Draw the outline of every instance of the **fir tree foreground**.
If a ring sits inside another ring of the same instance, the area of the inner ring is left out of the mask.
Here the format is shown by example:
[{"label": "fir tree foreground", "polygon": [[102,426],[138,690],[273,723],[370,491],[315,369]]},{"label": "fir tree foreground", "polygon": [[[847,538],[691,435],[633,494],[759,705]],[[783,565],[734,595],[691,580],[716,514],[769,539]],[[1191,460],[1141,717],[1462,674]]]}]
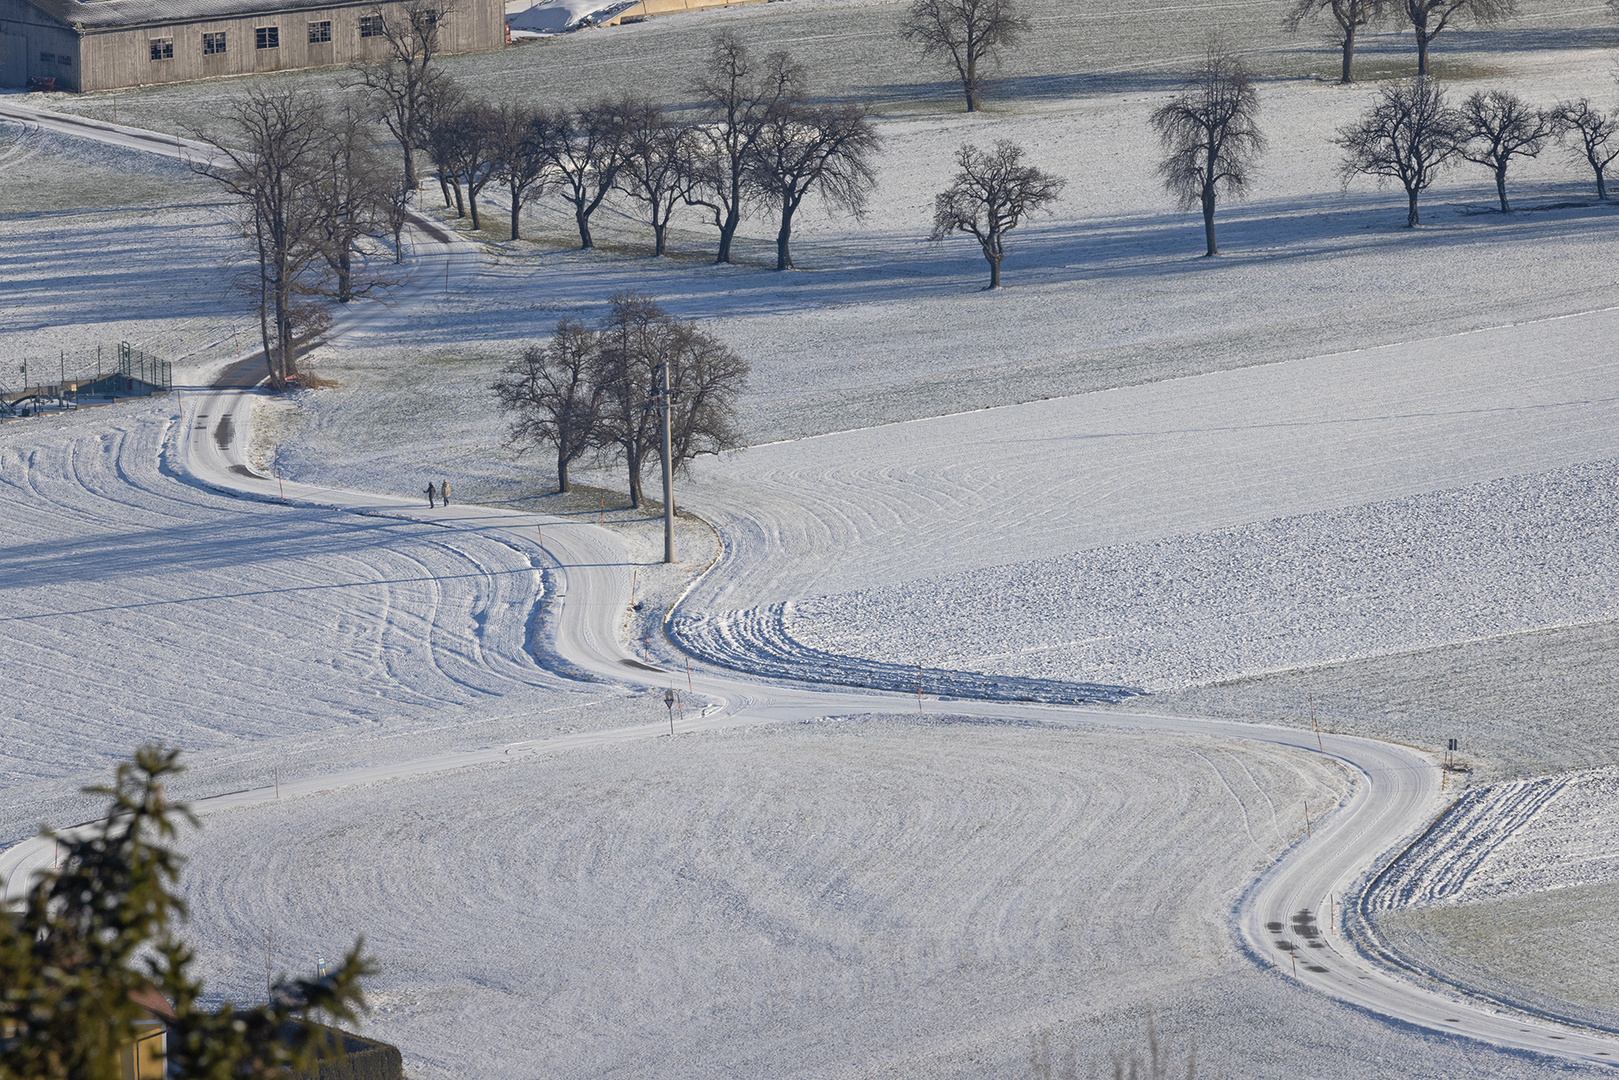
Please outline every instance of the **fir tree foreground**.
[{"label": "fir tree foreground", "polygon": [[145,1013],[132,996],[156,988],[172,1003],[177,1019],[168,1026],[168,1077],[214,1080],[285,1080],[289,1068],[302,1073],[340,1052],[341,1042],[311,1019],[351,1023],[366,1009],[360,979],[374,971],[357,942],[334,972],[320,979],[283,979],[270,991],[268,1003],[249,1008],[225,1003],[212,1012],[201,1005],[202,985],[188,970],[195,955],[175,933],[187,910],[176,888],[183,860],[172,847],[179,825],[198,823],[185,804],[165,801],[164,780],[182,771],[178,750],[151,743],[119,766],[112,786],[84,789],[111,800],[103,820],[68,831],[41,830],[61,845],[57,868],[38,876],[17,908],[0,909],[0,1080],[120,1080],[119,1047],[134,1041],[134,1025]]}]

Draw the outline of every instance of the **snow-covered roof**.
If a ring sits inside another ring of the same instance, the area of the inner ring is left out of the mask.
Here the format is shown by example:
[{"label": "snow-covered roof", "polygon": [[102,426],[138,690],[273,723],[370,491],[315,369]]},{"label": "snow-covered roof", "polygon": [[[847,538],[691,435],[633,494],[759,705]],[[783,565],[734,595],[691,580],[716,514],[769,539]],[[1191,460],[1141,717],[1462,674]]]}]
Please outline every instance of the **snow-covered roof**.
[{"label": "snow-covered roof", "polygon": [[188,22],[319,8],[346,6],[372,6],[372,0],[243,0],[27,0],[30,4],[53,18],[69,25],[87,29],[110,29],[156,24]]}]

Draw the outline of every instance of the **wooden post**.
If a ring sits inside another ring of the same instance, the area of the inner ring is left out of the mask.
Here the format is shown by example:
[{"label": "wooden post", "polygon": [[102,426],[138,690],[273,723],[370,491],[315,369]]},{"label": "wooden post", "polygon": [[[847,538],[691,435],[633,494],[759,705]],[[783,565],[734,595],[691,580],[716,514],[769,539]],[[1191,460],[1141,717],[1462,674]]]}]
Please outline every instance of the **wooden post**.
[{"label": "wooden post", "polygon": [[1310,819],[1308,813],[1307,800],[1304,806],[1304,814],[1307,826],[1307,837],[1313,836]]}]

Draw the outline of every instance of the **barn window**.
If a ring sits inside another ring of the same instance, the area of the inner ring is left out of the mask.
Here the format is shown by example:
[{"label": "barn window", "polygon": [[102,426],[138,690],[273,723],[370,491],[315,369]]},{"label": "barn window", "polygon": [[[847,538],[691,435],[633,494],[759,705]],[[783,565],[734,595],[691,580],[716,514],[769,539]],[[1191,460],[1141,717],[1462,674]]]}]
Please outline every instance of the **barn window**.
[{"label": "barn window", "polygon": [[202,36],[202,51],[204,55],[210,55],[223,54],[227,51],[226,38],[225,32],[204,32]]},{"label": "barn window", "polygon": [[279,26],[255,27],[255,40],[256,48],[262,50],[279,48]]},{"label": "barn window", "polygon": [[42,52],[40,55],[40,62],[43,64],[54,64],[56,60],[55,54],[47,52]]},{"label": "barn window", "polygon": [[72,57],[66,54],[59,54],[57,57],[57,63],[62,66],[71,67],[73,62]]},{"label": "barn window", "polygon": [[380,14],[360,16],[360,36],[364,38],[383,36],[384,30],[383,18]]},{"label": "barn window", "polygon": [[150,53],[150,59],[154,62],[172,60],[174,54],[172,38],[163,38],[159,39],[149,39]]},{"label": "barn window", "polygon": [[330,43],[332,39],[331,34],[331,21],[308,22],[308,44]]}]

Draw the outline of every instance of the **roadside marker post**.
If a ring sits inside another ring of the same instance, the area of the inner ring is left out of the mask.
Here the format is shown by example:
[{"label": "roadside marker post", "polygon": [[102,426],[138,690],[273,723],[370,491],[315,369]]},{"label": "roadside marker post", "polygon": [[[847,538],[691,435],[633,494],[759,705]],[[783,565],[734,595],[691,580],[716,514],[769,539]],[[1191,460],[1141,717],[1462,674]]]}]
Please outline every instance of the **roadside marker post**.
[{"label": "roadside marker post", "polygon": [[1307,828],[1307,838],[1313,837],[1313,832],[1308,811],[1307,800],[1304,806],[1304,812]]},{"label": "roadside marker post", "polygon": [[686,668],[688,676],[688,689],[689,691],[693,690],[689,656],[686,659]]},{"label": "roadside marker post", "polygon": [[671,688],[666,688],[664,699],[669,716],[670,730],[670,737],[674,736],[673,708],[676,698],[676,692]]}]

